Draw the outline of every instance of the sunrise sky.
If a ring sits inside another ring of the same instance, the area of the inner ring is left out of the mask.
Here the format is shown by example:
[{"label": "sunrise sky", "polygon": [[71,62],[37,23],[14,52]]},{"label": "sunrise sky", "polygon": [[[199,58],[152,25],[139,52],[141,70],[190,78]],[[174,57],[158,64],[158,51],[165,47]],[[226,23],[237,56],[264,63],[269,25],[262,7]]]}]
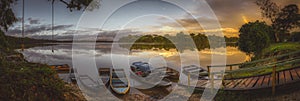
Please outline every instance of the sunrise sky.
[{"label": "sunrise sky", "polygon": [[[210,32],[223,31],[224,35],[230,37],[235,37],[239,35],[238,31],[241,26],[245,23],[257,20],[267,20],[262,18],[259,8],[254,4],[255,0],[206,0],[216,15],[221,25],[222,29],[217,29],[203,30],[200,26],[199,28],[198,22],[193,19],[186,14],[186,12],[180,10],[176,10],[175,6],[162,3],[159,2],[161,0],[153,0],[158,2],[147,3],[147,5],[156,5],[155,7],[151,6],[153,8],[148,8],[144,6],[140,6],[126,7],[122,8],[123,12],[119,13],[112,18],[103,29],[98,29],[95,25],[95,29],[87,29],[84,31],[96,31],[107,36],[106,38],[113,37],[116,31],[123,31],[123,33],[135,33],[168,34],[175,34],[178,32],[182,31],[182,25],[186,30],[187,32],[202,33]],[[42,39],[51,39],[51,3],[47,0],[25,0],[25,36],[28,37]],[[80,18],[84,11],[76,11],[70,12],[63,3],[57,2],[53,5],[55,5],[55,28],[54,26],[56,40],[68,40],[72,39],[72,35],[75,34],[74,31]],[[183,4],[192,9],[191,14],[198,15],[195,19],[200,19],[202,20],[201,24],[205,24],[209,26],[211,22],[211,18],[204,13],[206,12],[201,12],[202,7],[189,1],[194,1],[192,0],[182,0]],[[165,14],[172,16],[172,18],[156,15],[149,15],[141,17],[134,19],[129,19],[133,17],[132,16],[148,11],[149,9],[154,10],[158,13]],[[13,36],[21,36],[21,26],[20,22],[14,24],[9,30],[7,34]],[[272,0],[282,7],[288,4],[298,4],[300,7],[300,0]],[[17,17],[21,19],[22,9],[22,0],[18,0],[13,9]],[[129,21],[125,28],[121,29],[118,23],[124,21]],[[84,36],[83,38],[88,39],[88,36]],[[151,0],[142,0],[145,1],[150,2]],[[111,0],[112,4],[113,4],[114,0]],[[97,21],[93,22],[96,25]],[[110,5],[113,7],[114,5]],[[161,7],[163,8],[156,8]]]}]

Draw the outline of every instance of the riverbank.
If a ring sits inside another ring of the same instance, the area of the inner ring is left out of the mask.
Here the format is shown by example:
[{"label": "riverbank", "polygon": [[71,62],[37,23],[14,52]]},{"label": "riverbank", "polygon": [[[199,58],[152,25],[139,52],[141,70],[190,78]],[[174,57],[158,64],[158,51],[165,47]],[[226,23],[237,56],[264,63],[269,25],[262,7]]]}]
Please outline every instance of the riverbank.
[{"label": "riverbank", "polygon": [[[48,65],[27,62],[24,58],[23,55],[14,51],[15,49],[20,47],[17,41],[16,42],[17,38],[14,39],[10,37],[6,37],[1,31],[0,34],[0,78],[2,79],[0,82],[0,100],[11,100],[15,101],[24,100],[56,101],[65,101],[70,100],[85,101],[85,99],[76,85],[68,84],[61,80],[56,72],[50,69]],[[44,41],[47,42],[49,41]]]},{"label": "riverbank", "polygon": [[[236,72],[229,74],[231,75],[224,76],[227,78],[242,78],[260,75],[264,75],[271,74],[273,70],[272,68],[263,68],[268,66],[265,64],[272,65],[277,62],[274,61],[277,60],[275,61],[285,62],[282,60],[289,60],[298,59],[300,55],[300,50],[299,52],[300,47],[300,43],[295,43],[290,42],[288,43],[277,43],[273,44],[268,47],[264,49],[263,49],[262,53],[258,56],[252,57],[251,61],[244,63],[246,64],[242,63],[243,64],[239,65],[241,69],[240,70],[239,68],[240,72]],[[296,63],[276,66],[276,70],[277,72],[286,70],[298,67],[300,66],[297,61]],[[281,55],[286,55],[284,54],[291,54],[289,55],[283,56]],[[295,53],[293,54],[290,53]],[[282,56],[280,57],[277,56]],[[277,58],[274,57],[279,57]]]}]

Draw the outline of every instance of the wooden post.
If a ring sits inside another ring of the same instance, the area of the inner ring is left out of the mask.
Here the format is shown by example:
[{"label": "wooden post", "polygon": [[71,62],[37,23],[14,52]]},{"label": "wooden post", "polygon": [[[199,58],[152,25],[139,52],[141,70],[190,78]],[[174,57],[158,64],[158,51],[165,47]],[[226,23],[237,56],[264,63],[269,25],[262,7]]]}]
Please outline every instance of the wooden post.
[{"label": "wooden post", "polygon": [[212,72],[210,78],[211,76],[211,93],[213,93],[214,85],[214,74]]},{"label": "wooden post", "polygon": [[272,95],[276,95],[275,94],[276,87],[275,89],[276,83],[276,66],[277,65],[273,66],[272,79]]},{"label": "wooden post", "polygon": [[188,86],[190,86],[190,73],[188,73]]},{"label": "wooden post", "polygon": [[222,72],[221,76],[222,74],[222,81],[221,81],[224,89],[225,87],[225,81],[224,83],[225,74],[224,76],[225,71],[222,70],[221,72]]},{"label": "wooden post", "polygon": [[210,66],[207,66],[208,73],[210,76]]},{"label": "wooden post", "polygon": [[232,71],[232,64],[230,67],[230,71]]}]

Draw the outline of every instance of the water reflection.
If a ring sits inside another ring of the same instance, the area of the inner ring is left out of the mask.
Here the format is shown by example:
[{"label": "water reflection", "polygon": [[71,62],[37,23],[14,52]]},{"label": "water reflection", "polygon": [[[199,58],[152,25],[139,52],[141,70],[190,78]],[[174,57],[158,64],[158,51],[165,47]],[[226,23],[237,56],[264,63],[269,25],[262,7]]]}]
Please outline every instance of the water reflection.
[{"label": "water reflection", "polygon": [[[40,47],[29,48],[22,52],[27,61],[31,62],[40,63],[44,63],[49,65],[68,64],[72,67],[72,51],[76,54],[90,55],[91,56],[95,55],[95,59],[98,67],[112,67],[111,59],[111,55],[117,55],[121,57],[126,57],[127,59],[129,56],[132,61],[141,61],[150,59],[154,57],[163,57],[169,63],[176,63],[173,65],[179,65],[181,62],[179,54],[183,54],[191,52],[196,49],[186,49],[179,51],[171,46],[165,45],[145,45],[141,44],[128,48],[129,44],[120,44],[119,47],[114,47],[114,54],[111,54],[111,47],[114,43],[97,43],[95,49],[90,47],[85,44],[79,43],[76,44],[80,44],[80,48],[72,50],[72,44],[61,44],[53,46],[46,46]],[[222,55],[227,55],[227,64],[240,63],[249,60],[249,56],[237,49],[237,47],[231,46],[226,46],[227,52],[225,53],[213,53],[207,48],[198,51],[199,57],[200,62],[202,67],[205,67],[211,63],[211,54]],[[129,51],[129,54],[124,54],[123,51]],[[193,59],[186,56],[187,60],[191,60]],[[224,47],[214,48],[217,49],[224,49]],[[188,64],[193,64],[188,62],[190,61],[184,61]],[[53,48],[55,52],[51,52],[52,48]]]}]

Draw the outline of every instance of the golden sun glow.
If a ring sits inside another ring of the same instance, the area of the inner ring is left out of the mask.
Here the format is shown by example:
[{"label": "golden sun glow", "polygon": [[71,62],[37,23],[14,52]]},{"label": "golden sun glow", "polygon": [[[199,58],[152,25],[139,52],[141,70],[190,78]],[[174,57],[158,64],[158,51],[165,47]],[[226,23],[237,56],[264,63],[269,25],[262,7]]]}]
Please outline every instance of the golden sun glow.
[{"label": "golden sun glow", "polygon": [[247,16],[242,16],[244,22],[247,23],[249,22],[247,18],[245,17]]},{"label": "golden sun glow", "polygon": [[159,31],[165,32],[169,32],[178,31],[174,28],[169,26],[164,26],[158,30],[161,30]]}]

